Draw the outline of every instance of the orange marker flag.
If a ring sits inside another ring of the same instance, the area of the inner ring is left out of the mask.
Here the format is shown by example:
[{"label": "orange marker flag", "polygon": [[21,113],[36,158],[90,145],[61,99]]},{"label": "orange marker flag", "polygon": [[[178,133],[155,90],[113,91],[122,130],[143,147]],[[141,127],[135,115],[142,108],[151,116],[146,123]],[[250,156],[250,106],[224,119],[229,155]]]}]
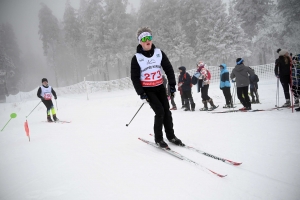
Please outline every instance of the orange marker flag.
[{"label": "orange marker flag", "polygon": [[28,123],[26,119],[26,122],[24,124],[25,131],[28,138],[29,138],[29,143],[30,141],[30,137]]}]

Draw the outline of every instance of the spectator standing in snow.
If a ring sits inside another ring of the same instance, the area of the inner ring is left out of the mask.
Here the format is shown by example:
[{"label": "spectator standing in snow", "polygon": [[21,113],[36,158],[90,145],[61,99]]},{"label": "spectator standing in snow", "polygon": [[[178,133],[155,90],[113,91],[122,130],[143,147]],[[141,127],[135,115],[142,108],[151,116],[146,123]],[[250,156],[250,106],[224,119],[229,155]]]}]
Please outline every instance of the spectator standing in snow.
[{"label": "spectator standing in snow", "polygon": [[287,102],[283,104],[283,107],[287,107],[291,106],[290,97],[290,90],[289,92],[291,85],[291,69],[292,61],[289,54],[287,50],[282,49],[282,50],[279,51],[279,58],[276,60],[275,65],[275,70],[274,68],[275,76],[279,79],[281,83],[283,88],[286,101]]},{"label": "spectator standing in snow", "polygon": [[231,92],[230,90],[231,86],[229,76],[229,71],[227,70],[227,66],[226,64],[222,64],[218,67],[220,67],[220,88],[223,92],[225,98],[226,104],[223,108],[233,108],[233,105]]},{"label": "spectator standing in snow", "polygon": [[[202,85],[198,86],[198,89],[200,86],[201,92],[202,102],[204,105],[204,107],[200,109],[200,111],[204,111],[208,110],[207,104],[210,103],[211,107],[210,109],[212,110],[217,108],[214,104],[212,98],[211,99],[208,95],[208,91],[211,77],[210,72],[206,69],[206,65],[203,61],[199,61],[197,65],[197,72],[201,73],[200,74],[199,79],[200,81],[197,83]],[[199,93],[199,90],[198,91]]]},{"label": "spectator standing in snow", "polygon": [[[251,69],[252,69],[254,73],[255,74],[251,76],[251,75],[249,76],[250,84],[250,92],[252,99],[252,101],[250,102],[255,103],[260,103],[259,100],[258,89],[258,85],[257,83],[259,82],[259,78],[258,77],[255,73],[254,69],[250,68]],[[256,95],[256,99],[255,101],[255,97]]]},{"label": "spectator standing in snow", "polygon": [[248,95],[248,88],[250,83],[249,76],[250,74],[250,76],[254,75],[254,72],[249,67],[244,65],[244,60],[241,58],[237,58],[236,61],[236,65],[232,72],[230,76],[231,80],[235,78],[237,90],[237,94],[238,98],[242,104],[243,106],[244,107],[238,110],[251,110],[251,104],[250,99]]},{"label": "spectator standing in snow", "polygon": [[184,111],[195,111],[195,104],[193,100],[191,87],[192,87],[191,81],[191,77],[189,73],[186,72],[186,68],[184,66],[180,66],[182,67],[179,67],[180,74],[179,77],[178,85],[181,89],[182,93],[183,100],[184,98],[184,103],[185,107]]},{"label": "spectator standing in snow", "polygon": [[155,113],[154,124],[155,142],[159,147],[164,148],[169,146],[163,141],[163,126],[166,133],[167,139],[171,142],[177,145],[183,145],[180,139],[177,138],[174,133],[172,115],[169,109],[169,104],[165,88],[163,85],[163,80],[162,75],[164,70],[167,77],[170,88],[171,95],[173,96],[176,91],[175,87],[176,83],[174,72],[173,68],[168,58],[164,52],[157,48],[155,46],[152,42],[152,30],[148,27],[142,27],[137,32],[137,37],[139,45],[137,47],[136,52],[131,61],[131,79],[136,92],[140,97],[143,100],[147,101]]}]

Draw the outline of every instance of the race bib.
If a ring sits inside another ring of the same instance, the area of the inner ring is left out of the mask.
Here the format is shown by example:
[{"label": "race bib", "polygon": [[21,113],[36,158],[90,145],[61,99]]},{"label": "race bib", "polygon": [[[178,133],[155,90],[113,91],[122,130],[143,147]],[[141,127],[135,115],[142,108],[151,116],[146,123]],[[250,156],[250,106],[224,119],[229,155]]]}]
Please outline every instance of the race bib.
[{"label": "race bib", "polygon": [[51,100],[52,96],[52,94],[50,93],[44,93],[44,99],[47,100]]}]

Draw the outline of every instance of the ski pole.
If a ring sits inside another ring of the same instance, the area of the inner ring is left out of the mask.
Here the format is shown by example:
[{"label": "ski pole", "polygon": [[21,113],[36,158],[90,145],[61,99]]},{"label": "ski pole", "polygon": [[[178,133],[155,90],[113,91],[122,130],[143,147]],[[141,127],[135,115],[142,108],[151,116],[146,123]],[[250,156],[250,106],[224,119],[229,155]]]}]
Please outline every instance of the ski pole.
[{"label": "ski pole", "polygon": [[34,109],[30,112],[28,116],[26,116],[26,118],[29,117],[29,116],[36,108],[42,101],[40,101]]},{"label": "ski pole", "polygon": [[56,104],[57,111],[58,111],[57,100],[55,98]]},{"label": "ski pole", "polygon": [[256,88],[255,85],[254,86],[256,97],[258,100],[260,102],[258,93]]},{"label": "ski pole", "polygon": [[275,107],[279,107],[279,78],[277,78],[277,84],[276,97],[276,103]]},{"label": "ski pole", "polygon": [[129,123],[125,125],[128,127],[131,122],[140,110],[144,104],[145,103],[143,103],[133,117]]},{"label": "ski pole", "polygon": [[235,100],[236,90],[237,90],[235,82],[234,83],[234,90],[235,88],[234,93],[235,91],[234,96],[234,103],[235,105]]}]

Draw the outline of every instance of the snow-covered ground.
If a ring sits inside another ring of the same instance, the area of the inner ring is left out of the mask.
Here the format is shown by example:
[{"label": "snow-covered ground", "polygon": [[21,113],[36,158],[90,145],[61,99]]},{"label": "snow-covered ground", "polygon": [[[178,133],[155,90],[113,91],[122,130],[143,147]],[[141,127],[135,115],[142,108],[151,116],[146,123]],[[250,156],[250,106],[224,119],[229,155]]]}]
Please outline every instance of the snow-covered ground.
[{"label": "snow-covered ground", "polygon": [[[143,103],[132,88],[118,91],[92,93],[87,101],[86,94],[58,96],[57,104],[58,108],[57,115],[59,119],[73,121],[67,124],[46,123],[46,108],[41,103],[28,118],[31,139],[30,143],[23,128],[26,117],[39,102],[37,98],[25,102],[0,104],[0,113],[1,129],[10,118],[10,113],[17,113],[17,118],[11,120],[4,130],[0,133],[0,200],[25,200],[29,199],[50,200],[137,199],[187,199],[272,200],[293,200],[300,199],[300,130],[300,113],[288,109],[259,112],[215,114],[198,111],[202,106],[200,93],[193,93],[197,112],[186,112],[182,110],[172,111],[175,133],[184,143],[214,155],[244,163],[239,166],[233,166],[186,149],[171,145],[172,149],[193,160],[203,166],[222,174],[228,174],[226,178],[221,178],[198,167],[169,155],[161,150],[141,142],[138,137],[153,141],[149,133],[153,133],[154,112],[145,104],[129,126],[125,126]],[[276,94],[276,80],[259,82],[259,93],[262,104],[254,104],[252,109],[265,109],[274,107]],[[225,100],[217,84],[211,84],[209,94],[220,107],[216,110],[222,111]],[[284,103],[282,88],[280,85],[280,104]],[[175,100],[179,108],[181,104],[178,92]],[[238,104],[236,110],[242,105]]]}]

